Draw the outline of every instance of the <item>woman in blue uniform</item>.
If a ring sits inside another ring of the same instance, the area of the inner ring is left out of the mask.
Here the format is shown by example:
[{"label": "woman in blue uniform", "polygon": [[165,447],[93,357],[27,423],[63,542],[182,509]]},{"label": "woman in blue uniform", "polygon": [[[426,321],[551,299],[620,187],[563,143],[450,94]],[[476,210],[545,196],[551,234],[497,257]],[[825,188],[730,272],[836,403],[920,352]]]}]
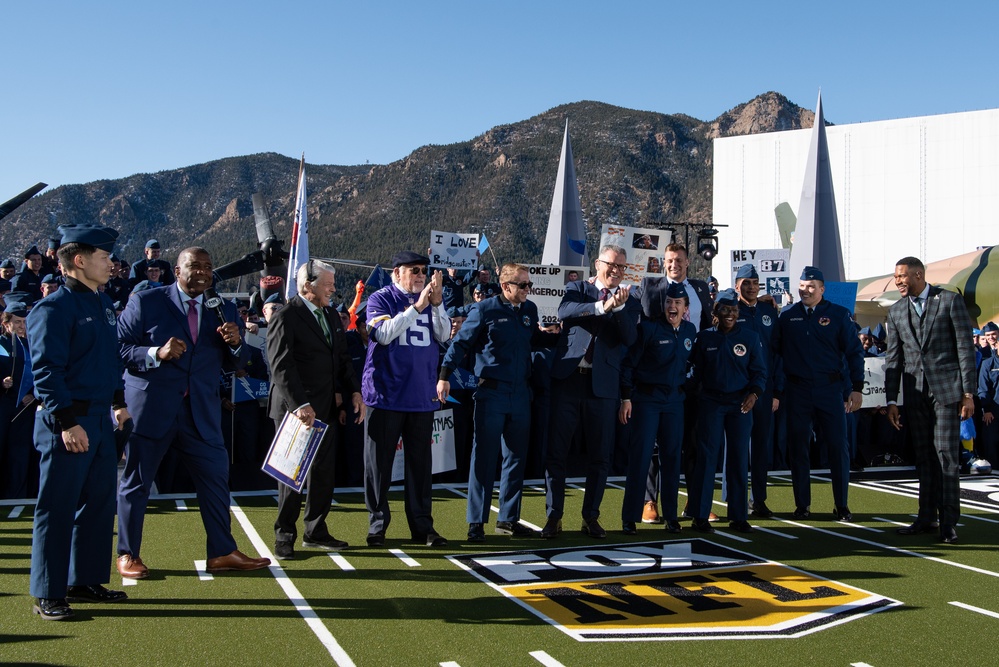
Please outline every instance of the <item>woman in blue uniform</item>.
[{"label": "woman in blue uniform", "polygon": [[[642,519],[646,483],[654,446],[658,439],[659,480],[666,530],[675,534],[681,530],[677,517],[677,499],[681,466],[680,454],[684,430],[684,386],[688,361],[697,332],[695,326],[684,318],[689,306],[689,299],[682,282],[673,282],[667,288],[664,313],[657,313],[639,323],[637,342],[630,347],[622,365],[619,419],[623,425],[632,420],[632,435],[625,492],[622,508],[622,531],[629,535],[637,534],[637,523]],[[653,303],[653,309],[658,310],[659,303]]]},{"label": "woman in blue uniform", "polygon": [[766,386],[767,369],[758,333],[737,324],[739,314],[738,299],[734,290],[728,289],[720,292],[713,308],[713,327],[698,334],[691,357],[694,384],[699,386],[696,468],[689,484],[691,509],[696,513],[692,528],[701,532],[715,532],[708,522],[715,474],[723,443],[726,447],[726,480],[728,491],[728,516],[731,528],[740,532],[749,532],[753,529],[748,522],[747,482],[753,407]]}]

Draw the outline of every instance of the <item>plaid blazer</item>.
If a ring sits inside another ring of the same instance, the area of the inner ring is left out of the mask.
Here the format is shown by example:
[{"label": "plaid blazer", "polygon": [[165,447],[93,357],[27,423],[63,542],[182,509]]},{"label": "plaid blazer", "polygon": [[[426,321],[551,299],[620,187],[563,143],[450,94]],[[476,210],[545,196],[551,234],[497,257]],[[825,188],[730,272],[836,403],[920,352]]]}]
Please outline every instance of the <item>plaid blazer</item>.
[{"label": "plaid blazer", "polygon": [[922,320],[922,334],[920,338],[915,322],[916,314],[908,298],[899,299],[889,310],[887,325],[887,350],[885,356],[885,387],[887,401],[897,401],[900,386],[905,393],[922,387],[924,378],[931,393],[939,404],[946,405],[958,403],[964,393],[975,393],[977,386],[971,321],[962,296],[931,285]]}]

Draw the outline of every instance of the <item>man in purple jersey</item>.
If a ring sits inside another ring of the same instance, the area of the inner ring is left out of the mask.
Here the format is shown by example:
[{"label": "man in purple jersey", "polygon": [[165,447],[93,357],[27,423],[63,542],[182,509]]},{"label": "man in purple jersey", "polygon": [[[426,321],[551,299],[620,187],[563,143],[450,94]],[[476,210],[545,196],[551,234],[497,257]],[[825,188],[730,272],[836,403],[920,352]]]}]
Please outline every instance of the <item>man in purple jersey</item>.
[{"label": "man in purple jersey", "polygon": [[429,259],[412,251],[402,251],[393,258],[392,284],[373,293],[366,302],[367,324],[370,337],[362,379],[362,397],[368,408],[364,449],[364,472],[365,502],[370,515],[368,546],[382,546],[391,519],[388,498],[394,456],[401,436],[405,454],[405,510],[413,540],[435,547],[447,545],[447,540],[435,531],[431,514],[432,472],[431,444],[434,412],[438,406],[436,383],[439,360],[439,343],[449,341],[451,324],[443,305],[442,274],[437,271],[428,283]]}]

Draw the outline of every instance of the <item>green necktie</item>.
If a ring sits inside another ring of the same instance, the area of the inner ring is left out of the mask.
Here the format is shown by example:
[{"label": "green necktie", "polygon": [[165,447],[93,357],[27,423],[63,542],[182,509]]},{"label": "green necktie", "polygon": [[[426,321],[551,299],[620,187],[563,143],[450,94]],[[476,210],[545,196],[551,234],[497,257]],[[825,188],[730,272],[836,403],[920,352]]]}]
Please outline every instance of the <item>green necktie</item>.
[{"label": "green necktie", "polygon": [[317,308],[314,312],[328,344],[331,345],[331,335],[322,310]]}]

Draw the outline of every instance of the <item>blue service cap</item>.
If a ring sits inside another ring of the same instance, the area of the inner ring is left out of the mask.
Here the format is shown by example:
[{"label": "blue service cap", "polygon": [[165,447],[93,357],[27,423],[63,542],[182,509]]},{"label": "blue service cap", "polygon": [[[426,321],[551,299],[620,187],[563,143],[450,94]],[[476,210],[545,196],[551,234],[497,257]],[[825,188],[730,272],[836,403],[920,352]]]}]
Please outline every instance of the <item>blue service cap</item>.
[{"label": "blue service cap", "polygon": [[393,258],[393,268],[405,265],[429,265],[430,261],[428,257],[424,256],[412,251],[407,250],[397,253]]},{"label": "blue service cap", "polygon": [[805,266],[799,279],[800,280],[816,280],[824,282],[824,277],[822,271],[816,267],[810,266]]},{"label": "blue service cap", "polygon": [[720,291],[716,299],[717,304],[737,306],[738,301],[738,297],[734,289],[728,287],[727,289]]},{"label": "blue service cap", "polygon": [[682,282],[671,282],[666,291],[666,298],[678,299],[686,297],[690,300],[684,285]]},{"label": "blue service cap", "polygon": [[57,238],[49,238],[48,241],[48,249],[52,250],[56,250],[59,248],[61,239]]},{"label": "blue service cap", "polygon": [[12,291],[5,295],[5,302],[20,302],[28,306],[33,305],[35,301],[34,296],[30,293],[22,291]]},{"label": "blue service cap", "polygon": [[62,235],[61,241],[63,245],[70,243],[76,243],[91,246],[97,249],[112,252],[119,233],[112,228],[99,226],[74,224],[59,226],[59,231]]},{"label": "blue service cap", "polygon": [[346,305],[342,303],[338,304],[333,308],[340,314],[345,314],[349,312]]},{"label": "blue service cap", "polygon": [[48,274],[42,278],[41,283],[59,283],[59,279],[53,274]]},{"label": "blue service cap", "polygon": [[28,307],[24,302],[18,301],[7,301],[4,312],[20,317],[27,317],[28,311]]},{"label": "blue service cap", "polygon": [[880,323],[871,328],[871,335],[880,341],[884,341],[886,337],[886,330],[884,324]]},{"label": "blue service cap", "polygon": [[982,333],[980,329],[976,328],[973,328],[973,335],[977,336],[981,334]]},{"label": "blue service cap", "polygon": [[365,300],[360,303],[355,310],[355,316],[358,321],[366,321],[366,309],[367,301]]},{"label": "blue service cap", "polygon": [[16,267],[13,261],[9,258],[3,260],[0,264],[0,268],[5,269],[15,269]]},{"label": "blue service cap", "polygon": [[449,318],[462,317],[467,317],[467,312],[464,307],[452,306],[446,311]]},{"label": "blue service cap", "polygon": [[37,245],[33,245],[25,251],[24,255],[24,259],[28,259],[32,255],[41,255],[42,253],[38,250]]},{"label": "blue service cap", "polygon": [[282,304],[284,303],[282,296],[278,293],[274,293],[269,296],[264,301],[264,305],[273,303]]},{"label": "blue service cap", "polygon": [[759,279],[759,275],[754,264],[743,264],[738,270],[736,276],[736,280],[745,279]]},{"label": "blue service cap", "polygon": [[146,242],[145,247],[147,249],[160,249],[160,242],[156,239],[150,239]]},{"label": "blue service cap", "polygon": [[858,330],[858,335],[873,335],[869,326],[861,328],[859,324],[855,324]]},{"label": "blue service cap", "polygon": [[984,334],[995,332],[999,332],[999,327],[993,322],[991,321],[981,328],[981,333]]}]

